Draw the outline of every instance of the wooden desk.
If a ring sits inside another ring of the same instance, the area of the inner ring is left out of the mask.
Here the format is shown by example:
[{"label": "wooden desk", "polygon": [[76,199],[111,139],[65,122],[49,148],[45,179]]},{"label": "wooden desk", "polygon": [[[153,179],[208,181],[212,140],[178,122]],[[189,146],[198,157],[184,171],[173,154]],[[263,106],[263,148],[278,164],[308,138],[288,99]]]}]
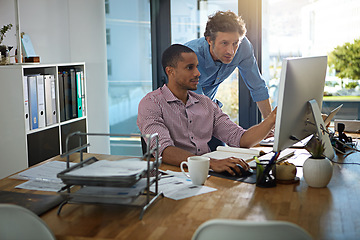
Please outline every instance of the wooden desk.
[{"label": "wooden desk", "polygon": [[[307,230],[316,239],[359,239],[360,233],[360,210],[359,206],[360,198],[360,165],[342,165],[334,164],[334,173],[332,179],[327,188],[318,189],[308,187],[303,178],[301,168],[298,168],[298,175],[301,179],[298,184],[282,185],[268,189],[258,188],[253,184],[242,183],[211,176],[207,181],[205,185],[218,189],[217,191],[177,201],[166,198],[160,199],[146,211],[143,219],[139,220],[140,209],[117,206],[80,204],[68,204],[63,207],[60,217],[56,214],[57,208],[46,213],[41,217],[50,227],[58,239],[190,239],[194,232],[200,224],[210,219],[217,218],[242,219],[259,221],[274,220],[283,220],[295,223]],[[0,180],[0,190],[6,190],[22,192],[35,192],[33,191],[13,188],[23,181],[7,178]],[[334,161],[347,162],[360,162],[360,153],[355,153],[345,158],[337,157]],[[119,159],[119,156],[112,156],[96,155],[100,159]],[[162,169],[180,170],[176,167],[162,164]],[[59,160],[59,158],[54,158],[50,160]]]}]

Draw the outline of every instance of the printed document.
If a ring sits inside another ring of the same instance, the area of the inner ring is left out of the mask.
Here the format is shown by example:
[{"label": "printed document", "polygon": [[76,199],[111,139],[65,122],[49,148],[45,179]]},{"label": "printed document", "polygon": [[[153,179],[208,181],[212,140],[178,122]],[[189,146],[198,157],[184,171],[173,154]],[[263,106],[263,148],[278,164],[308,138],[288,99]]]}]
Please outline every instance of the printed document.
[{"label": "printed document", "polygon": [[[197,185],[193,185],[190,179],[172,176],[160,179],[158,183],[158,190],[163,192],[164,196],[170,198],[170,199],[179,200],[186,198],[191,197],[202,194],[212,192],[217,190],[217,189],[209,187],[203,185],[199,186]],[[155,184],[153,184],[150,188],[151,191],[155,192]]]}]

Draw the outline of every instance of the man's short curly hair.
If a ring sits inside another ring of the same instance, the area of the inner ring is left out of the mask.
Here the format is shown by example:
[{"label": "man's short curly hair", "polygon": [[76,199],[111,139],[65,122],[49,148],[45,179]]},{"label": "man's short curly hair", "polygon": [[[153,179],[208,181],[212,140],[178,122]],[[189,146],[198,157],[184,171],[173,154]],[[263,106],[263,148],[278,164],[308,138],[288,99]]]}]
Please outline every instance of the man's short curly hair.
[{"label": "man's short curly hair", "polygon": [[215,41],[217,33],[218,32],[237,32],[239,33],[241,38],[243,38],[246,34],[246,29],[244,20],[242,18],[231,11],[218,11],[214,14],[209,16],[204,34],[205,38],[210,37],[210,41]]}]

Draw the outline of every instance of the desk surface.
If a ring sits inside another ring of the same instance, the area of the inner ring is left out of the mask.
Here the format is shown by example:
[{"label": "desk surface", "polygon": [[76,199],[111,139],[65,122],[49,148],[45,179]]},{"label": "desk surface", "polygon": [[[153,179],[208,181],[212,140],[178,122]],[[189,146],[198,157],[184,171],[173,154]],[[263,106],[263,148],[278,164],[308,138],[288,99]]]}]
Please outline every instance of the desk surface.
[{"label": "desk surface", "polygon": [[[217,218],[242,219],[259,221],[274,220],[283,220],[295,223],[307,230],[316,239],[358,239],[360,235],[360,210],[359,206],[360,192],[360,165],[344,165],[334,164],[334,173],[332,179],[327,188],[316,189],[307,186],[302,176],[302,169],[298,168],[299,183],[287,185],[279,184],[274,188],[265,189],[256,187],[255,185],[223,179],[211,176],[204,185],[218,189],[217,191],[177,201],[166,198],[160,199],[145,212],[143,219],[139,220],[140,209],[110,205],[68,204],[63,207],[61,214],[57,216],[57,207],[41,216],[44,221],[48,224],[58,239],[189,239],[200,224],[210,219]],[[21,180],[6,178],[0,181],[0,190],[49,194],[57,194],[44,192],[13,188],[22,182]],[[360,153],[354,153],[344,158],[336,157],[335,161],[344,162],[360,162]],[[118,156],[95,155],[100,159],[122,159]],[[179,168],[163,164],[160,168],[179,171]],[[49,160],[60,160],[57,156],[55,158]]]}]

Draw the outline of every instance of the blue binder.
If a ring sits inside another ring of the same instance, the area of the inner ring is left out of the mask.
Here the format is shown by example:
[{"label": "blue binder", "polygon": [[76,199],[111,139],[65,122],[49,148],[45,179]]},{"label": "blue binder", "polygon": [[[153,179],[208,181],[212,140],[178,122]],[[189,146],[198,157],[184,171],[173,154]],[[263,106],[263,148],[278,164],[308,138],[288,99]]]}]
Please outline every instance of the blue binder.
[{"label": "blue binder", "polygon": [[29,108],[30,118],[30,129],[37,129],[38,127],[38,113],[37,94],[37,80],[36,76],[28,76],[28,92],[29,102],[30,110]]}]

